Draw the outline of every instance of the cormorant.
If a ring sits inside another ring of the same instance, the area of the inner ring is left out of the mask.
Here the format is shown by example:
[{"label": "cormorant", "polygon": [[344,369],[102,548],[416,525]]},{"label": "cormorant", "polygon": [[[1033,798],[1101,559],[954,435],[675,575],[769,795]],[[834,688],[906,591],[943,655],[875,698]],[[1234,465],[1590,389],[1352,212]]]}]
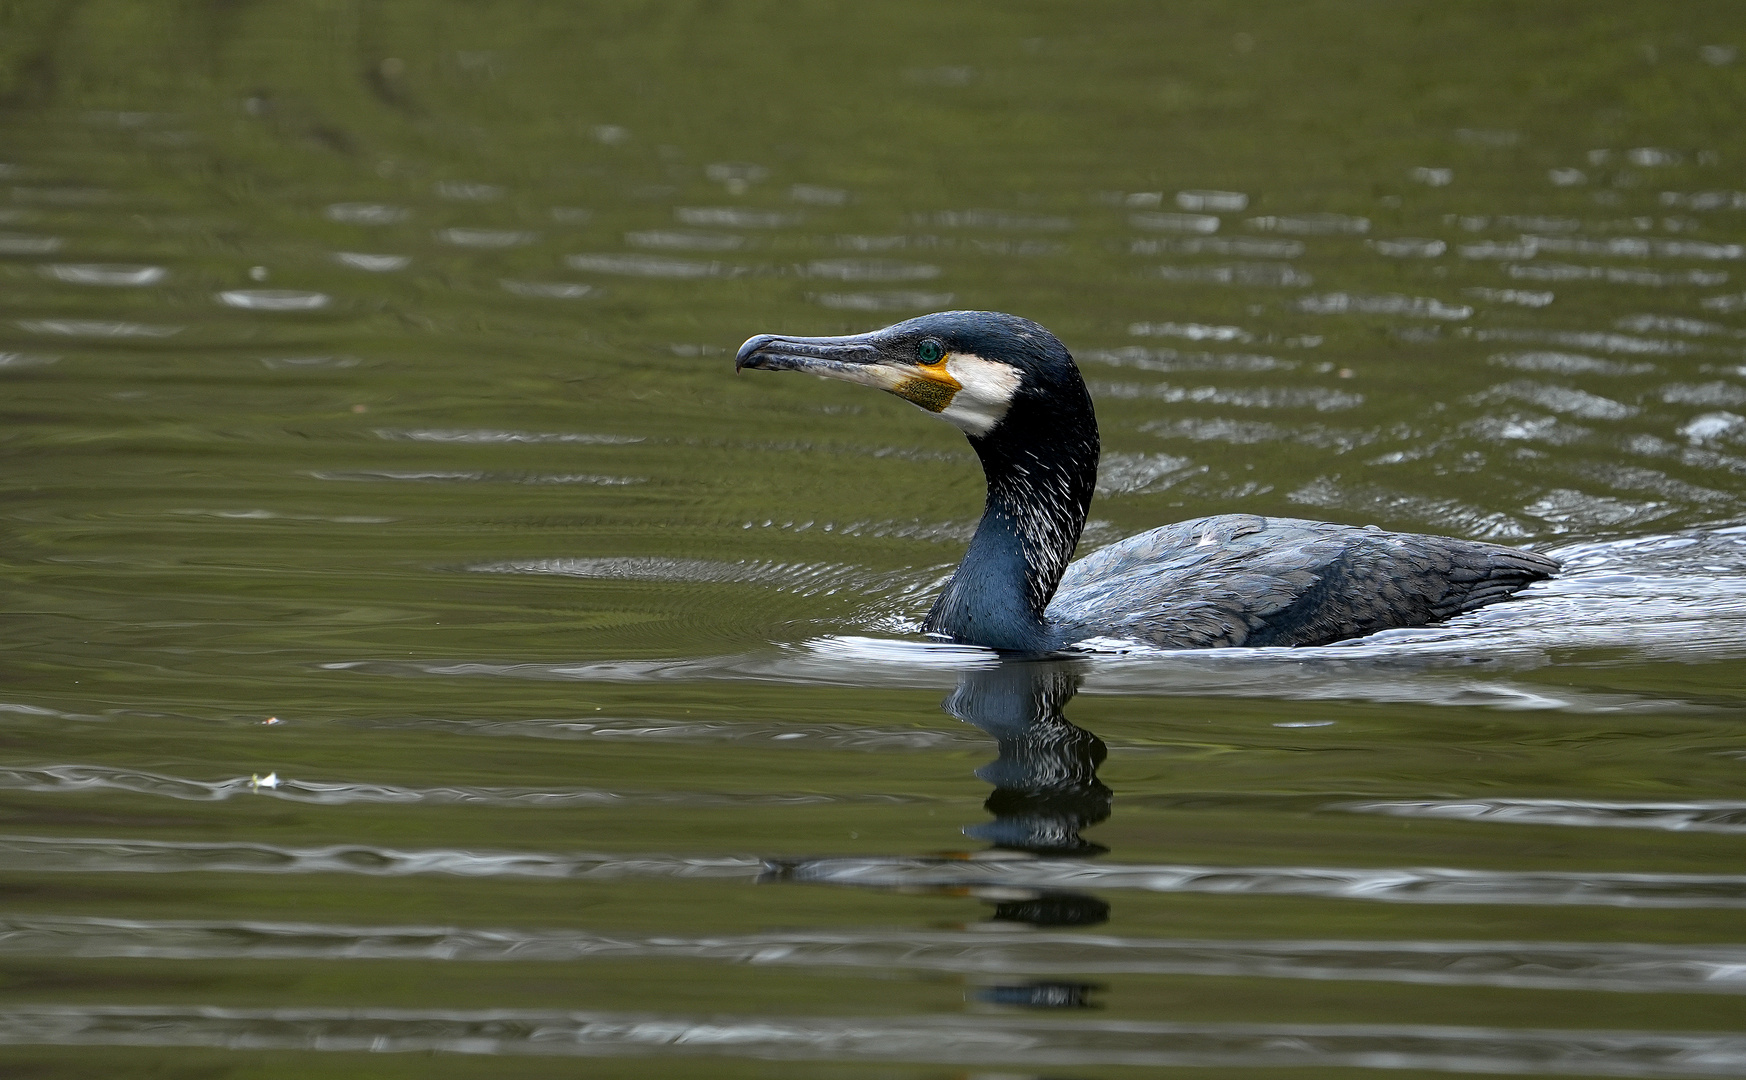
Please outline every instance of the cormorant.
[{"label": "cormorant", "polygon": [[887,390],[953,423],[964,432],[981,460],[987,483],[986,508],[966,553],[925,620],[924,631],[964,643],[1027,653],[1049,652],[1092,638],[1126,639],[1168,648],[1321,645],[1389,629],[1431,624],[1499,600],[1559,570],[1558,562],[1536,553],[1475,541],[1248,514],[1219,515],[1164,526],[1109,545],[1070,565],[1094,492],[1100,443],[1090,395],[1071,356],[1059,339],[1037,323],[1004,313],[957,311],[925,315],[864,334],[836,337],[753,336],[737,351],[736,368],[801,371]]}]

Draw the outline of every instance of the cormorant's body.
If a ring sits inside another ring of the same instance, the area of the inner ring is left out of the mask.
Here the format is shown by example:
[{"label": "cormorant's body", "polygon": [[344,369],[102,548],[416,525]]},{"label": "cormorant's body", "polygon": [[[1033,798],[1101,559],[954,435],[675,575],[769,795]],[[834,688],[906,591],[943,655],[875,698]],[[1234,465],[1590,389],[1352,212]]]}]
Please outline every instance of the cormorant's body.
[{"label": "cormorant's body", "polygon": [[1098,636],[1139,640],[1169,648],[1318,645],[1394,628],[1432,624],[1496,601],[1553,572],[1558,564],[1537,554],[1474,541],[1282,518],[1222,514],[1158,528],[1106,547],[1070,565],[1046,613],[1063,642]]},{"label": "cormorant's body", "polygon": [[1557,562],[1535,553],[1472,541],[1253,515],[1224,515],[1179,523],[1128,538],[1069,565],[1087,515],[1096,479],[1100,443],[1089,394],[1066,348],[1040,325],[1013,316],[986,312],[947,312],[914,319],[868,334],[837,338],[753,337],[740,349],[736,367],[800,370],[886,389],[950,420],[965,431],[984,468],[988,491],[984,514],[963,560],[927,616],[925,630],[959,641],[1007,650],[1046,652],[1092,638],[1119,638],[1174,648],[1324,644],[1392,628],[1427,625],[1493,602],[1557,571]]}]

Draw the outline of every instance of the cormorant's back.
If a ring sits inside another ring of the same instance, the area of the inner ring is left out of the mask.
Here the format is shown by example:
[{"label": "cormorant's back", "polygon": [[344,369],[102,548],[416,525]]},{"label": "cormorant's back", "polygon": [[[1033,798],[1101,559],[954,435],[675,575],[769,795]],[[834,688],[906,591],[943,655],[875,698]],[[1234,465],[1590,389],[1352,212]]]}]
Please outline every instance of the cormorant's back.
[{"label": "cormorant's back", "polygon": [[1064,642],[1095,636],[1124,638],[1168,648],[1320,645],[1388,629],[1431,624],[1500,599],[1557,571],[1559,563],[1539,554],[1481,542],[1300,520],[1249,515],[1222,515],[1166,525],[1101,549],[1069,567],[1048,608],[1049,623],[1060,628]]}]

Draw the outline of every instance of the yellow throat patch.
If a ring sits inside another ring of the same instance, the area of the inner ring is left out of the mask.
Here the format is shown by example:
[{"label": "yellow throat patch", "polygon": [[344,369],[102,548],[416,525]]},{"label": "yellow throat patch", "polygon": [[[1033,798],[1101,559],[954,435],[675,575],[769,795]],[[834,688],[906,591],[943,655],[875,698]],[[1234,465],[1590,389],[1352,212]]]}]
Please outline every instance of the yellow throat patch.
[{"label": "yellow throat patch", "polygon": [[945,369],[943,364],[935,368],[918,370],[892,387],[891,392],[931,412],[940,413],[950,406],[954,397],[963,385]]}]

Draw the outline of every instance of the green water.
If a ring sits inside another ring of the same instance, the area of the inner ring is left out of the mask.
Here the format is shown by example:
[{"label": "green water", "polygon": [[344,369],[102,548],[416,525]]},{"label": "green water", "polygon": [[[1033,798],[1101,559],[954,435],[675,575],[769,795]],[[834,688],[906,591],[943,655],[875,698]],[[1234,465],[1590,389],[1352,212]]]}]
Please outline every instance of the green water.
[{"label": "green water", "polygon": [[[145,4],[0,3],[0,1070],[11,1076],[856,1076],[1374,1075],[1373,1070],[1672,1077],[1746,1075],[1746,248],[1746,40],[1735,4],[1538,4]],[[981,510],[981,473],[958,432],[866,388],[732,369],[732,351],[753,332],[852,333],[946,307],[1016,311],[1059,333],[1093,386],[1106,457],[1085,548],[1194,515],[1240,510],[1503,540],[1561,554],[1566,576],[1455,625],[1332,649],[1177,656],[1111,651],[1027,666],[925,642],[916,628]]]}]

